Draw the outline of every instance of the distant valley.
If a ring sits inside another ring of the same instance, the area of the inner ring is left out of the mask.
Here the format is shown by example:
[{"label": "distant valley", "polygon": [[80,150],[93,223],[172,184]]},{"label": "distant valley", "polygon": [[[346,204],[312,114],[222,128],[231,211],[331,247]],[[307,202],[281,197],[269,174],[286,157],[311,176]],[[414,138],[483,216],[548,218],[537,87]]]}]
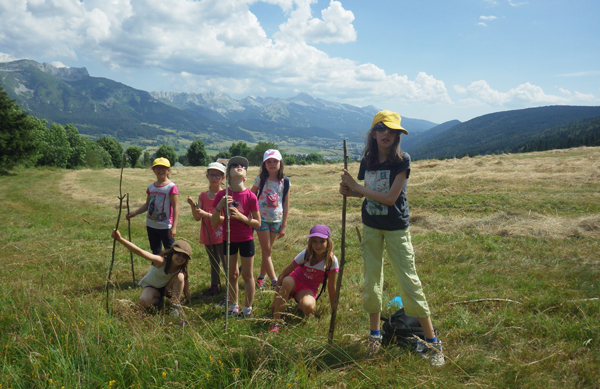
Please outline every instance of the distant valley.
[{"label": "distant valley", "polygon": [[[348,139],[350,155],[358,158],[364,143],[364,137],[374,115],[380,109],[372,106],[361,107],[327,101],[302,93],[287,99],[249,96],[241,100],[236,100],[225,94],[217,92],[200,93],[150,92],[139,90],[109,79],[90,76],[85,68],[59,68],[29,60],[0,63],[0,83],[9,96],[31,115],[61,124],[73,123],[81,133],[91,137],[112,136],[124,144],[139,145],[148,150],[153,150],[163,143],[172,145],[182,155],[193,140],[202,139],[210,150],[224,150],[232,142],[242,141],[252,144],[262,141],[274,141],[285,151],[302,154],[318,151],[325,156],[339,156],[341,152],[341,140]],[[595,145],[600,131],[594,118],[600,118],[600,107],[562,106],[549,106],[488,114],[462,123],[456,120],[440,124],[424,120],[402,117],[402,125],[409,130],[409,135],[402,137],[402,148],[410,153],[414,159],[459,157],[464,155],[498,153],[560,144],[566,133],[574,145]]]}]

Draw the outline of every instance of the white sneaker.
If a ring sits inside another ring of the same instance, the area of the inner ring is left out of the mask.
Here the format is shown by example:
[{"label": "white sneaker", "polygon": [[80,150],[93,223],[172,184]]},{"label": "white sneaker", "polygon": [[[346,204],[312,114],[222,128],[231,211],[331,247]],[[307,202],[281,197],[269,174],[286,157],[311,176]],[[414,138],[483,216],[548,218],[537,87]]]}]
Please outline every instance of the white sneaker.
[{"label": "white sneaker", "polygon": [[441,366],[445,364],[445,359],[443,353],[442,341],[438,341],[434,343],[423,341],[419,341],[417,344],[417,350],[420,354],[422,358],[429,360],[432,366]]},{"label": "white sneaker", "polygon": [[382,336],[380,335],[369,335],[368,341],[367,344],[367,354],[371,357],[375,355],[379,350],[381,348],[382,340]]}]

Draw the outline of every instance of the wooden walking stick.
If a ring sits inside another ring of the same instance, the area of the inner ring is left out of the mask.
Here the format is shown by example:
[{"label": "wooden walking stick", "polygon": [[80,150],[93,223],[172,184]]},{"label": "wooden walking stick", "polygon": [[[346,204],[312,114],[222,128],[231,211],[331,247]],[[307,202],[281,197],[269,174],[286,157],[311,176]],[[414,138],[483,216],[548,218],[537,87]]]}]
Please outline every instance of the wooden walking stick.
[{"label": "wooden walking stick", "polygon": [[[106,286],[106,309],[107,313],[110,313],[109,308],[109,289],[111,276],[115,258],[116,239],[114,239],[113,242],[112,254],[112,258],[109,269]],[[123,171],[125,160],[126,155],[124,153],[123,156],[121,170],[120,174],[119,191],[119,210],[115,229],[119,230],[118,229],[121,215],[123,200],[125,196],[122,195],[122,183]]]},{"label": "wooden walking stick", "polygon": [[[135,289],[136,283],[134,269],[133,254],[134,253],[130,251],[130,256],[131,264],[132,276],[133,286]],[[131,243],[131,221],[132,220],[128,219],[128,239]],[[130,212],[129,201],[129,195],[127,192],[126,196],[127,214],[131,213]]]},{"label": "wooden walking stick", "polygon": [[[347,196],[343,194],[342,224],[341,239],[341,244],[340,261],[338,275],[336,282],[336,291],[332,309],[329,333],[329,343],[332,344],[334,332],[340,293],[345,262],[345,241],[346,219]],[[344,169],[348,169],[348,161],[346,140],[343,141],[344,161]]]},{"label": "wooden walking stick", "polygon": [[226,266],[225,270],[226,278],[226,284],[225,307],[225,324],[224,331],[226,334],[228,327],[229,301],[229,283],[230,249],[230,217],[228,200],[229,174],[229,165],[227,162],[226,182],[225,195],[226,203],[225,207],[226,235],[227,240],[226,255]]}]

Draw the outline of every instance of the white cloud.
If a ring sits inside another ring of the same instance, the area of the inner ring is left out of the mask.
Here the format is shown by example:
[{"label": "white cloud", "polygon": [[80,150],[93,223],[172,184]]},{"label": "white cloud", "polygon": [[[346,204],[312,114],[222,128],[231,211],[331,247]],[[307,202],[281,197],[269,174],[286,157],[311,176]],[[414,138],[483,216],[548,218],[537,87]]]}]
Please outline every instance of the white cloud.
[{"label": "white cloud", "polygon": [[487,24],[483,22],[480,22],[476,25],[480,26],[485,27],[487,26]]},{"label": "white cloud", "polygon": [[0,62],[11,62],[16,60],[19,58],[16,58],[13,56],[12,55],[0,52]]},{"label": "white cloud", "polygon": [[508,4],[513,7],[518,7],[529,4],[527,3],[529,2],[516,2],[512,0],[508,0]]},{"label": "white cloud", "polygon": [[69,67],[65,65],[61,62],[57,61],[53,62],[50,64],[57,68],[69,68]]},{"label": "white cloud", "polygon": [[0,47],[7,47],[12,54],[21,57],[50,57],[68,64],[68,60],[82,56],[91,57],[112,69],[130,69],[158,68],[160,73],[168,73],[174,90],[193,92],[219,90],[232,95],[284,91],[296,89],[333,98],[348,99],[358,94],[366,101],[381,99],[429,103],[450,102],[444,83],[425,73],[419,73],[413,81],[404,75],[390,74],[372,64],[360,64],[347,59],[330,57],[310,44],[317,43],[344,43],[356,40],[353,12],[344,9],[340,1],[331,0],[319,17],[313,17],[312,7],[318,0],[264,0],[280,7],[288,17],[272,37],[267,36],[256,16],[250,11],[249,5],[259,0],[52,0],[11,0],[18,5],[8,5],[8,0],[0,0]]},{"label": "white cloud", "polygon": [[570,96],[573,94],[568,90],[563,88],[559,88],[559,91],[564,94]]},{"label": "white cloud", "polygon": [[564,104],[568,102],[567,98],[545,94],[541,87],[532,84],[528,82],[520,85],[512,89],[505,93],[494,90],[483,80],[479,80],[471,83],[468,87],[455,86],[455,92],[463,94],[467,94],[471,97],[491,106],[500,106],[523,103],[530,104]]},{"label": "white cloud", "polygon": [[353,13],[344,9],[339,1],[331,1],[328,8],[321,12],[322,19],[312,18],[310,4],[317,0],[306,0],[304,1],[297,1],[298,5],[298,9],[291,13],[290,19],[284,24],[280,26],[280,33],[276,34],[275,38],[292,39],[300,39],[307,42],[314,43],[344,43],[351,42],[356,40],[356,33],[352,24],[354,17]]},{"label": "white cloud", "polygon": [[482,16],[484,15],[480,16],[480,20],[495,20],[498,18],[495,16]]}]

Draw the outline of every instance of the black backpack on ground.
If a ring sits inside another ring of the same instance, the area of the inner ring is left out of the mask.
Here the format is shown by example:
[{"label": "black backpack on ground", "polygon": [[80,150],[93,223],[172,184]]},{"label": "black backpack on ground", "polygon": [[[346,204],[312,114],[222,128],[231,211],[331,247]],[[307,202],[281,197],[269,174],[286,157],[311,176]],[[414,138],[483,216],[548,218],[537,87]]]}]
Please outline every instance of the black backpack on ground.
[{"label": "black backpack on ground", "polygon": [[[382,341],[383,345],[387,345],[394,344],[402,346],[407,346],[414,350],[416,350],[418,340],[413,336],[416,336],[425,341],[425,334],[419,322],[418,318],[407,316],[405,313],[404,308],[402,308],[388,318],[383,317],[380,319],[384,322],[381,328]],[[433,331],[436,331],[435,326]]]}]

